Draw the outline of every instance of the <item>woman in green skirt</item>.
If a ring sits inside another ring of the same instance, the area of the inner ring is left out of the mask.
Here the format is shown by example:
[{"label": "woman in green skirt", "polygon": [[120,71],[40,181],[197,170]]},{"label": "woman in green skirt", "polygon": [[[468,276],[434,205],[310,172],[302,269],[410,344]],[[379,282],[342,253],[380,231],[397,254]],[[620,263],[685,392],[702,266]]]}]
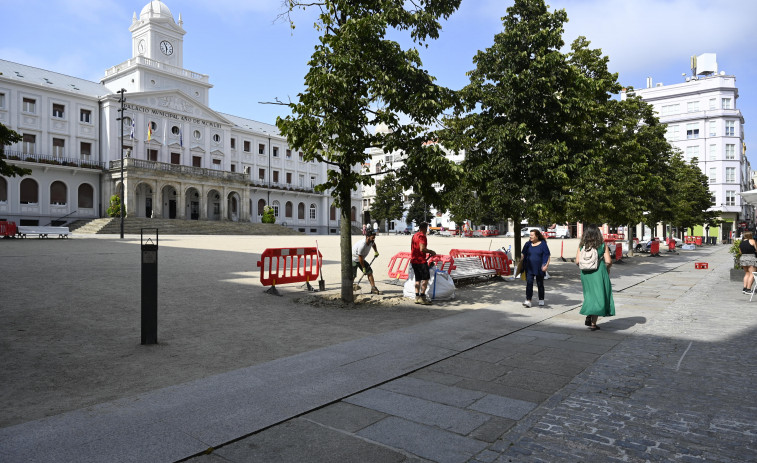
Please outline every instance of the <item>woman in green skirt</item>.
[{"label": "woman in green skirt", "polygon": [[582,249],[597,249],[598,264],[596,270],[581,270],[581,278],[584,299],[580,313],[586,316],[585,323],[592,331],[598,330],[597,321],[599,316],[615,316],[615,309],[611,284],[609,276],[609,270],[612,264],[612,259],[608,248],[604,243],[603,236],[596,225],[589,225],[584,231],[576,256],[576,263],[579,264],[579,257]]}]

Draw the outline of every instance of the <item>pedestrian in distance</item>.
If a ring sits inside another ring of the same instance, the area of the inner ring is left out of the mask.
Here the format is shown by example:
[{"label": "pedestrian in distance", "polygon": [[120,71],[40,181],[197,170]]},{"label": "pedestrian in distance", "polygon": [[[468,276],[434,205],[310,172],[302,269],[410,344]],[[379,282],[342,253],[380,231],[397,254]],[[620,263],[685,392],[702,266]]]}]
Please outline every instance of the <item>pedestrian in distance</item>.
[{"label": "pedestrian in distance", "polygon": [[357,275],[358,267],[367,277],[371,286],[371,293],[379,295],[383,293],[376,287],[372,269],[370,264],[365,259],[370,252],[372,247],[374,251],[374,259],[378,257],[379,254],[375,240],[376,235],[372,229],[367,229],[365,238],[355,244],[353,248],[352,265],[352,276],[353,282]]},{"label": "pedestrian in distance", "polygon": [[415,281],[415,304],[430,305],[431,301],[425,295],[430,276],[429,266],[427,260],[427,255],[432,256],[437,254],[427,247],[427,240],[428,224],[424,222],[419,225],[419,231],[412,236],[411,243],[411,257],[410,262],[414,273]]},{"label": "pedestrian in distance", "polygon": [[615,309],[611,284],[609,276],[609,270],[612,264],[612,259],[608,248],[604,242],[602,234],[596,225],[589,225],[584,231],[576,256],[576,264],[579,264],[582,249],[597,251],[596,270],[581,270],[581,279],[583,291],[583,302],[580,314],[586,316],[585,323],[592,331],[599,330],[597,323],[599,317],[615,316]]},{"label": "pedestrian in distance", "polygon": [[750,294],[752,286],[754,283],[754,276],[753,272],[757,271],[757,244],[753,238],[753,233],[748,231],[743,234],[739,247],[741,254],[739,261],[740,266],[744,269],[745,273],[743,279],[743,288],[742,292],[745,294]]},{"label": "pedestrian in distance", "polygon": [[533,288],[534,280],[536,280],[538,291],[538,302],[539,306],[545,306],[545,293],[544,282],[544,277],[548,269],[551,257],[549,248],[542,234],[539,230],[534,229],[530,231],[529,240],[524,246],[521,253],[521,258],[524,262],[523,271],[526,272],[526,301],[522,304],[526,307],[531,307],[531,302],[533,295]]}]

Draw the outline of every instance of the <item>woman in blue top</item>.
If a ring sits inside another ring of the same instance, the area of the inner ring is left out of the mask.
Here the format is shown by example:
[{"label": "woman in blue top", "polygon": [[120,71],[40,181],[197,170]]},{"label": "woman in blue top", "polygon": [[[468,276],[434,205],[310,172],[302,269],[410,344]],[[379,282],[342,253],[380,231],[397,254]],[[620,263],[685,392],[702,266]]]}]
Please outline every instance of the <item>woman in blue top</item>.
[{"label": "woman in blue top", "polygon": [[534,279],[536,279],[538,290],[539,306],[544,306],[544,302],[545,290],[543,281],[550,262],[550,251],[546,242],[543,236],[539,230],[531,230],[530,235],[529,242],[524,245],[521,255],[524,260],[524,269],[527,283],[526,290],[526,301],[522,304],[526,307],[531,307],[531,301],[533,294],[533,287]]}]

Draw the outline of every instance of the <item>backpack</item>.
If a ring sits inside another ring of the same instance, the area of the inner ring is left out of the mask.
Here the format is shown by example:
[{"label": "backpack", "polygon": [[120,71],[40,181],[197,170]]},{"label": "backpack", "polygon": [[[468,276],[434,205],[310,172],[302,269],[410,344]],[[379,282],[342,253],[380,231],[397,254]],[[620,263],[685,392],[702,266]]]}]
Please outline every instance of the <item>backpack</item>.
[{"label": "backpack", "polygon": [[586,249],[585,247],[580,250],[579,255],[578,265],[580,270],[588,271],[597,270],[598,266],[598,254],[597,250],[592,248]]}]

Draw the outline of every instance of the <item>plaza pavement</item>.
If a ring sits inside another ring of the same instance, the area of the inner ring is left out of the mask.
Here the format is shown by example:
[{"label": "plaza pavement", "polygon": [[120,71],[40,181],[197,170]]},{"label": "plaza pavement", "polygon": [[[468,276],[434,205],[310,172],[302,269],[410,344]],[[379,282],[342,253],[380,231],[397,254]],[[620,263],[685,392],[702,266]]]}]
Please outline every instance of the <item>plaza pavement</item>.
[{"label": "plaza pavement", "polygon": [[[408,304],[385,309],[396,300],[390,294],[354,311],[331,306],[316,310],[285,295],[280,301],[263,294],[250,275],[238,275],[245,294],[266,317],[252,320],[230,309],[229,318],[261,337],[284,335],[275,328],[291,325],[304,344],[296,354],[269,340],[258,346],[275,353],[268,357],[237,348],[232,354],[241,360],[220,359],[222,372],[214,374],[213,361],[227,347],[248,342],[242,331],[205,317],[209,329],[234,340],[213,349],[185,343],[169,328],[160,347],[108,347],[106,361],[83,354],[91,341],[62,342],[64,323],[43,327],[30,344],[16,332],[26,313],[8,310],[5,301],[28,298],[33,309],[46,311],[45,298],[33,298],[1,287],[2,317],[8,321],[1,337],[4,352],[28,356],[26,366],[7,361],[3,369],[22,379],[3,381],[3,404],[18,397],[26,406],[3,418],[0,434],[0,461],[111,461],[278,462],[331,461],[335,462],[684,461],[754,462],[757,408],[752,385],[757,372],[754,340],[757,314],[737,282],[728,281],[731,259],[724,245],[655,258],[630,258],[612,268],[617,317],[600,320],[601,331],[589,332],[578,312],[582,295],[575,265],[554,259],[547,285],[547,308],[524,309],[522,281],[496,282],[459,288],[457,301],[424,308]],[[31,398],[7,386],[45,378],[56,362],[44,363],[45,351],[56,349],[56,361],[124,363],[108,373],[131,387],[119,388],[103,377],[100,386],[111,391],[112,399],[73,377],[47,388],[65,390],[49,396],[29,385]],[[220,251],[229,244],[204,242],[213,253],[193,253],[199,242],[175,242],[180,246],[165,252],[180,269],[221,254],[232,268],[238,252]],[[0,243],[3,261],[20,267],[35,252],[30,243],[15,244],[10,254]],[[166,371],[168,386],[153,378],[132,385],[126,375],[150,367],[151,361]],[[47,259],[92,261],[92,255],[60,251],[61,246],[44,242]],[[201,296],[188,285],[170,288],[185,306]],[[55,400],[70,395],[98,397],[61,406]],[[214,307],[230,308],[239,302],[231,290]],[[324,271],[327,280],[338,281],[338,263]],[[432,238],[430,248],[464,247]],[[94,271],[113,284],[107,265],[96,266]],[[395,247],[387,237],[378,245],[383,255]],[[47,401],[47,412],[34,407],[35,395]],[[96,318],[83,324],[94,332],[104,320]],[[214,285],[239,272],[231,271],[210,280]],[[694,270],[694,261],[709,262],[708,270]],[[321,242],[328,256],[338,244]],[[182,312],[196,323],[202,313]],[[387,294],[402,289],[381,283]],[[397,238],[397,249],[406,246],[407,237]],[[102,299],[76,302],[103,306]],[[314,322],[326,317],[330,330]],[[297,311],[313,316],[296,320]],[[214,264],[204,274],[221,271]],[[198,334],[199,345],[211,342]],[[326,289],[339,291],[333,282]],[[119,244],[105,240],[111,249]],[[270,305],[281,311],[264,311]]]}]

